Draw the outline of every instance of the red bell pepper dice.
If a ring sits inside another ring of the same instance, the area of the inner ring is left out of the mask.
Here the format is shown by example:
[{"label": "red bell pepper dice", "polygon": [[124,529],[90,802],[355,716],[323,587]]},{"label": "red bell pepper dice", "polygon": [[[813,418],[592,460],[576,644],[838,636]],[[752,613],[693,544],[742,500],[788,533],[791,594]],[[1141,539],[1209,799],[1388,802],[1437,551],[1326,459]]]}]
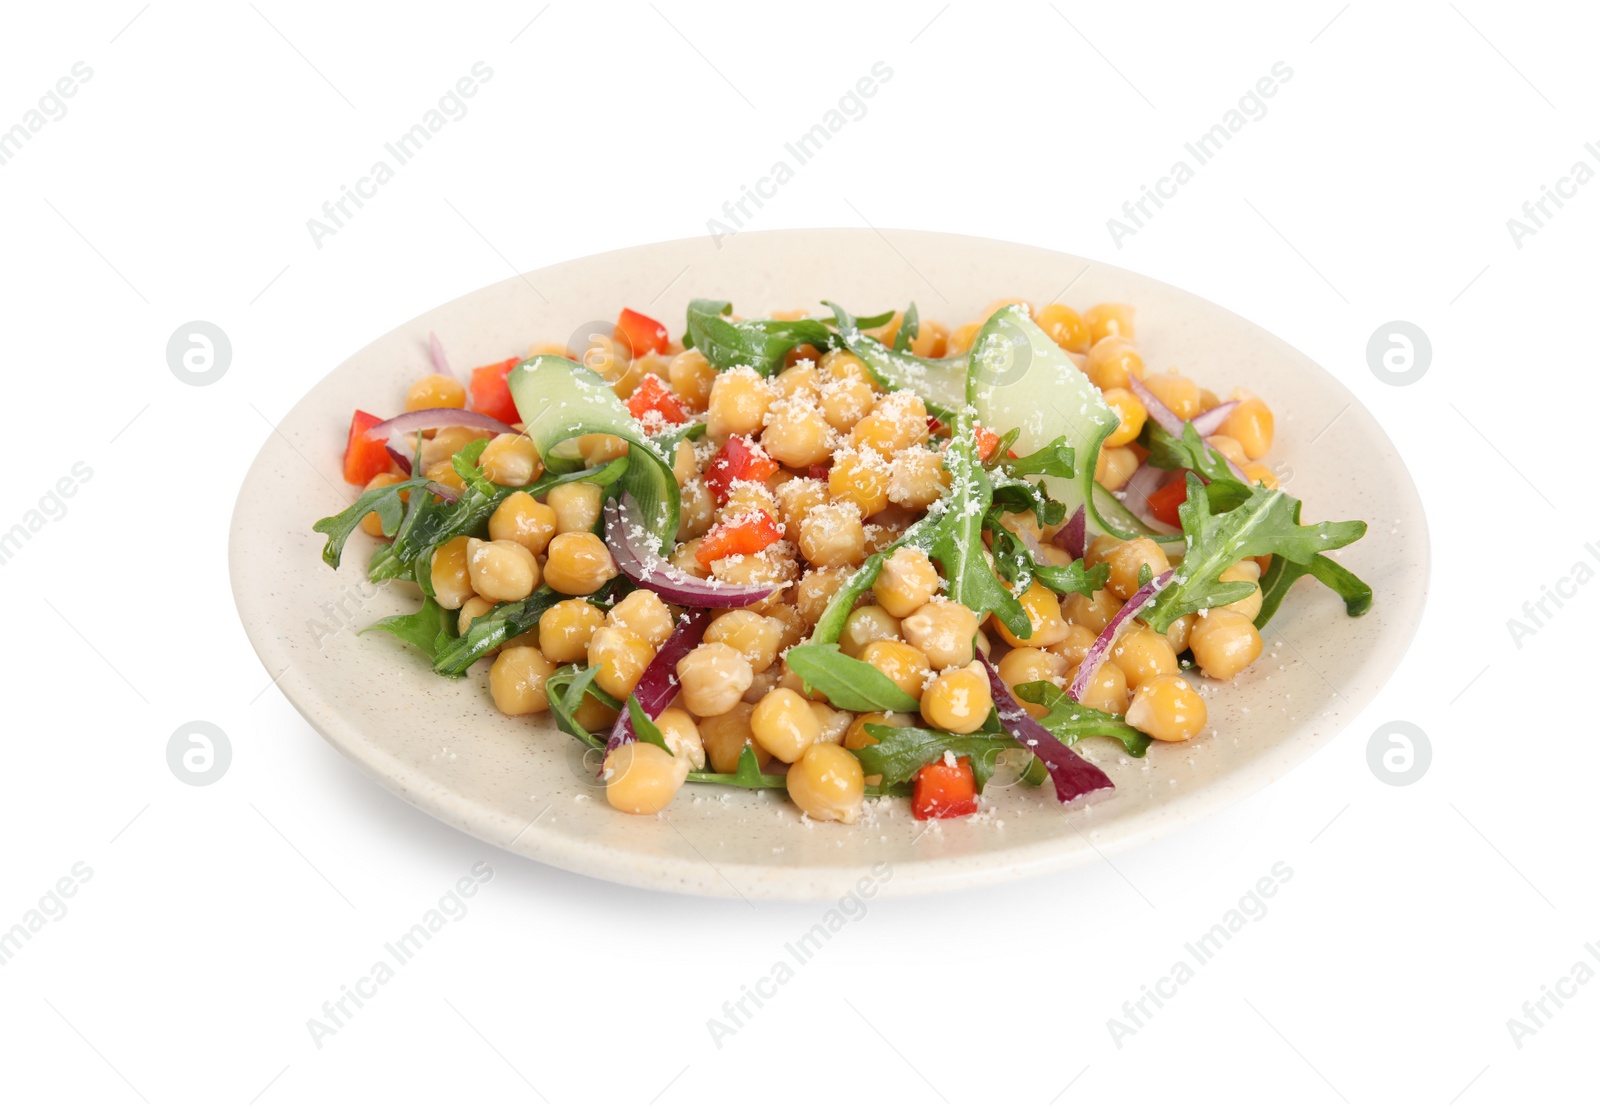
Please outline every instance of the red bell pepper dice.
[{"label": "red bell pepper dice", "polygon": [[659,321],[625,307],[619,315],[614,331],[614,339],[628,345],[633,357],[637,357],[647,352],[664,353],[670,342],[667,330]]},{"label": "red bell pepper dice", "polygon": [[521,419],[507,384],[508,373],[522,360],[514,357],[502,361],[478,367],[472,371],[471,384],[472,410],[508,424],[515,423]]},{"label": "red bell pepper dice", "polygon": [[356,410],[351,421],[343,464],[344,478],[350,484],[364,486],[376,475],[390,469],[391,461],[385,440],[370,438],[365,432],[383,421],[378,417],[360,410]]},{"label": "red bell pepper dice", "polygon": [[709,568],[716,560],[736,555],[756,554],[782,539],[782,528],[765,511],[757,510],[717,524],[701,541],[695,556],[702,566]]},{"label": "red bell pepper dice", "polygon": [[975,814],[977,810],[975,776],[968,757],[963,756],[952,766],[943,759],[920,769],[913,779],[912,811],[915,820],[942,819]]}]

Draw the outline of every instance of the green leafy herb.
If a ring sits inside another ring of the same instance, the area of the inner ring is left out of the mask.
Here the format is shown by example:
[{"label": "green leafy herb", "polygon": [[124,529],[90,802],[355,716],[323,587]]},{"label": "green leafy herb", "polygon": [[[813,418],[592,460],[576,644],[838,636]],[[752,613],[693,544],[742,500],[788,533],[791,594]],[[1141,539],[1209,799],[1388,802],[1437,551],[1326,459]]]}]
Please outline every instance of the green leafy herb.
[{"label": "green leafy herb", "polygon": [[1191,470],[1201,474],[1209,482],[1206,492],[1211,509],[1215,512],[1226,512],[1243,503],[1250,495],[1250,484],[1239,479],[1232,471],[1225,456],[1204,441],[1192,423],[1185,423],[1182,438],[1175,438],[1152,421],[1146,424],[1139,441],[1149,449],[1148,464],[1167,470]]},{"label": "green leafy herb", "polygon": [[896,350],[865,334],[864,329],[889,321],[881,317],[857,319],[840,306],[830,301],[823,301],[833,312],[839,340],[844,347],[863,361],[874,378],[883,388],[892,391],[907,389],[921,397],[929,412],[942,420],[952,420],[956,411],[966,405],[966,382],[969,360],[965,354],[944,359],[921,359],[906,351]]},{"label": "green leafy herb", "polygon": [[918,700],[903,691],[883,673],[867,663],[844,654],[836,643],[803,643],[790,648],[784,657],[791,669],[800,676],[807,690],[819,689],[836,708],[854,712],[892,711],[913,712],[919,708]]},{"label": "green leafy herb", "polygon": [[878,724],[866,724],[866,732],[879,741],[855,752],[867,775],[881,774],[885,785],[909,782],[920,769],[941,759],[947,750],[957,758],[969,757],[978,791],[982,791],[994,773],[996,757],[1003,751],[1023,748],[1022,744],[1003,731],[982,730],[967,734],[958,734],[920,727],[896,727]]},{"label": "green leafy herb", "polygon": [[688,328],[685,345],[698,349],[715,368],[724,370],[737,366],[749,366],[766,377],[781,369],[784,357],[794,346],[808,343],[823,351],[833,345],[834,335],[827,325],[818,320],[748,320],[735,322],[724,317],[733,310],[730,302],[696,298],[690,303],[687,314]]},{"label": "green leafy herb", "polygon": [[947,585],[947,597],[972,609],[980,621],[992,611],[1013,634],[1024,638],[1032,634],[1032,625],[1027,613],[986,562],[982,534],[995,491],[988,474],[978,462],[971,415],[965,409],[958,414],[954,437],[944,452],[950,487],[944,513],[928,553],[939,564]]},{"label": "green leafy herb", "polygon": [[427,487],[427,478],[415,478],[363,492],[352,505],[338,513],[318,520],[313,526],[314,531],[328,536],[322,558],[330,567],[338,568],[345,543],[369,513],[377,512],[385,534],[393,537],[401,523],[406,509],[401,495]]},{"label": "green leafy herb", "polygon": [[1005,525],[995,512],[988,521],[996,567],[1006,580],[1024,590],[1031,581],[1040,581],[1059,594],[1079,593],[1087,597],[1105,587],[1109,574],[1109,564],[1102,563],[1088,569],[1082,557],[1065,566],[1039,561],[1018,534]]},{"label": "green leafy herb", "polygon": [[759,760],[753,748],[747,744],[741,752],[734,774],[722,774],[711,771],[690,771],[687,781],[709,784],[714,784],[751,789],[786,789],[786,777],[779,775],[766,775],[761,773]]},{"label": "green leafy herb", "polygon": [[1256,485],[1242,504],[1226,512],[1212,513],[1203,483],[1194,473],[1186,475],[1186,500],[1178,510],[1188,548],[1171,582],[1157,594],[1154,603],[1141,616],[1153,630],[1163,633],[1173,620],[1192,612],[1223,606],[1248,596],[1257,587],[1253,582],[1221,582],[1220,575],[1240,559],[1268,554],[1308,566],[1319,553],[1348,545],[1363,536],[1367,526],[1362,521],[1326,522],[1313,525],[1300,525],[1300,501],[1280,491]]},{"label": "green leafy herb", "polygon": [[908,352],[913,341],[919,336],[920,323],[916,305],[912,301],[904,314],[893,344],[893,350],[897,352]]},{"label": "green leafy herb", "polygon": [[1070,479],[1076,476],[1075,466],[1076,452],[1064,435],[1051,441],[1044,447],[1027,455],[1014,459],[1003,458],[1004,450],[997,450],[996,454],[1001,456],[997,465],[1013,477],[1036,475]]},{"label": "green leafy herb", "polygon": [[672,755],[671,749],[666,742],[660,729],[642,707],[635,696],[630,695],[627,702],[627,710],[637,741],[651,743]]},{"label": "green leafy herb", "polygon": [[[465,633],[456,638],[446,649],[435,654],[433,661],[435,671],[446,676],[463,676],[472,664],[507,641],[525,633],[536,627],[542,614],[558,602],[567,598],[546,585],[542,585],[528,597],[520,601],[499,604],[472,621]],[[603,594],[604,590],[587,599],[592,603]]]},{"label": "green leafy herb", "polygon": [[1033,681],[1016,686],[1015,692],[1022,699],[1044,707],[1049,711],[1037,722],[1070,747],[1086,736],[1102,736],[1119,740],[1130,755],[1142,758],[1152,740],[1149,736],[1130,725],[1120,716],[1106,713],[1075,702],[1063,689],[1048,681]]},{"label": "green leafy herb", "polygon": [[1324,555],[1318,554],[1306,565],[1275,557],[1259,581],[1264,600],[1254,624],[1263,629],[1275,614],[1293,583],[1308,574],[1335,591],[1345,601],[1347,614],[1351,617],[1358,617],[1370,610],[1373,598],[1372,588],[1343,566]]},{"label": "green leafy herb", "polygon": [[431,597],[425,597],[421,608],[415,613],[391,616],[379,620],[363,630],[360,634],[375,630],[385,631],[420,650],[431,659],[441,642],[450,642],[454,626],[454,615],[443,608]]},{"label": "green leafy herb", "polygon": [[579,739],[592,748],[604,750],[606,740],[589,732],[577,722],[576,716],[586,694],[592,696],[613,709],[620,709],[621,704],[594,683],[601,669],[598,665],[582,669],[575,664],[569,664],[554,671],[546,680],[545,686],[552,714],[559,729]]},{"label": "green leafy herb", "polygon": [[836,591],[819,618],[809,642],[815,644],[837,643],[856,601],[874,584],[883,564],[892,553],[902,547],[911,546],[926,552],[932,544],[942,517],[940,512],[933,511],[905,531],[901,537],[880,552],[868,558]]}]

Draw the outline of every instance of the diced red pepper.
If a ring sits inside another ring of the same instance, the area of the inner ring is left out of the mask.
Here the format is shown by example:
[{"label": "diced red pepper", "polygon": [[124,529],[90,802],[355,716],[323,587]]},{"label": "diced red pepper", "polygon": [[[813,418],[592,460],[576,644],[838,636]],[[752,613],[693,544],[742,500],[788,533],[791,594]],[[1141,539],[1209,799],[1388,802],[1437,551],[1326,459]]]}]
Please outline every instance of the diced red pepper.
[{"label": "diced red pepper", "polygon": [[478,367],[472,371],[471,384],[472,411],[484,414],[508,424],[518,422],[521,418],[508,388],[507,381],[508,374],[522,360],[515,357],[502,361]]},{"label": "diced red pepper", "polygon": [[709,568],[716,560],[736,555],[748,555],[757,553],[782,539],[782,528],[764,511],[756,510],[718,524],[702,539],[696,551],[696,557],[702,566]]},{"label": "diced red pepper", "polygon": [[912,814],[916,820],[941,819],[970,815],[977,811],[975,776],[968,757],[960,757],[953,767],[942,759],[920,769],[913,778]]},{"label": "diced red pepper", "polygon": [[647,352],[666,352],[670,341],[668,331],[662,324],[652,318],[625,307],[619,315],[614,331],[614,338],[619,342],[626,343],[635,358]]},{"label": "diced red pepper", "polygon": [[652,373],[644,376],[626,402],[626,406],[635,418],[643,420],[647,412],[654,411],[671,424],[683,424],[687,417],[677,399],[659,376]]},{"label": "diced red pepper", "polygon": [[731,436],[713,459],[705,474],[706,485],[719,505],[727,503],[731,483],[741,480],[763,481],[779,470],[778,462],[753,446],[747,438],[740,436]]},{"label": "diced red pepper", "polygon": [[365,432],[383,421],[378,417],[357,409],[351,421],[343,464],[344,478],[350,484],[364,486],[375,476],[390,469],[392,460],[387,451],[385,440],[369,438]]},{"label": "diced red pepper", "polygon": [[[1174,527],[1182,526],[1177,510],[1186,500],[1186,491],[1185,472],[1179,472],[1177,476],[1148,497],[1147,502],[1150,515],[1159,521]],[[1137,510],[1139,506],[1132,506]]]},{"label": "diced red pepper", "polygon": [[809,478],[827,481],[831,470],[831,462],[821,462],[812,464],[807,467],[806,475]]},{"label": "diced red pepper", "polygon": [[1000,437],[992,431],[981,425],[976,425],[974,430],[978,449],[979,460],[987,461],[998,446]]}]

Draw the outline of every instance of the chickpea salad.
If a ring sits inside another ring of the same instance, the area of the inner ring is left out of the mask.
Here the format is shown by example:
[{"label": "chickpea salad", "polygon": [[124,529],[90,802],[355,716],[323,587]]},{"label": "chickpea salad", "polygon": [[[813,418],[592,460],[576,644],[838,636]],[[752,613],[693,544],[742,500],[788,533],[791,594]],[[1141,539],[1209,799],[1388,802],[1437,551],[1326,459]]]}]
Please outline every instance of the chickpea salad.
[{"label": "chickpea salad", "polygon": [[420,588],[421,609],[373,624],[424,654],[437,674],[460,679],[484,660],[490,699],[506,715],[545,715],[590,752],[610,805],[633,814],[659,813],[687,783],[783,791],[808,819],[855,823],[868,797],[907,796],[917,820],[977,815],[989,784],[1050,786],[1063,806],[1114,788],[1111,777],[1078,750],[1107,740],[1139,758],[1152,742],[1191,742],[1207,730],[1206,686],[1237,679],[1263,652],[1260,630],[1303,576],[1334,589],[1353,618],[1371,607],[1371,588],[1326,554],[1362,537],[1363,521],[1301,524],[1302,506],[1267,467],[1275,419],[1266,401],[1237,389],[1225,400],[1177,371],[1148,372],[1136,344],[1131,305],[1072,307],[1002,299],[954,331],[907,309],[858,318],[839,306],[741,319],[724,300],[691,301],[683,337],[630,308],[581,351],[549,344],[457,376],[436,336],[428,336],[435,372],[412,383],[394,418],[355,411],[345,444],[344,479],[363,490],[347,510],[315,522],[334,568],[357,530],[377,539],[366,574]]}]

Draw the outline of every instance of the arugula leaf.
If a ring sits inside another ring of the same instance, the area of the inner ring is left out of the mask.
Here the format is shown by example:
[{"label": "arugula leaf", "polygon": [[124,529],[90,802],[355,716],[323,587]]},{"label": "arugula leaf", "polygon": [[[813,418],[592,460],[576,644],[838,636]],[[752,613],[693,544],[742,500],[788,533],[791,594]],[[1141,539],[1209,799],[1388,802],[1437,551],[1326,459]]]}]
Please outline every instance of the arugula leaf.
[{"label": "arugula leaf", "polygon": [[[997,465],[1013,477],[1036,475],[1070,479],[1076,476],[1075,466],[1076,452],[1065,436],[1060,436],[1038,450],[1015,459],[1001,457]],[[1003,456],[1003,451],[995,452]]]},{"label": "arugula leaf", "polygon": [[965,408],[958,414],[955,434],[945,450],[945,465],[950,481],[950,491],[945,499],[947,506],[928,553],[938,564],[947,583],[946,596],[972,610],[981,622],[991,611],[1015,636],[1026,638],[1032,634],[1031,621],[1020,603],[1002,583],[986,560],[982,534],[995,491],[987,473],[978,462],[976,442],[971,414]]},{"label": "arugula leaf", "polygon": [[940,512],[931,512],[928,516],[914,524],[894,542],[878,553],[870,557],[843,583],[830,600],[819,619],[808,642],[816,644],[834,643],[838,640],[856,601],[874,584],[883,564],[895,550],[908,545],[926,551],[931,546],[942,517]]},{"label": "arugula leaf", "polygon": [[1192,423],[1185,423],[1182,438],[1173,437],[1154,422],[1147,422],[1139,440],[1150,452],[1147,463],[1158,468],[1169,470],[1193,470],[1206,478],[1208,500],[1213,512],[1226,512],[1243,503],[1250,495],[1250,484],[1239,479],[1229,466],[1226,458],[1216,449],[1205,443]]},{"label": "arugula leaf", "polygon": [[883,785],[909,782],[920,769],[941,759],[947,750],[957,757],[970,758],[978,791],[982,792],[995,770],[995,758],[1004,750],[1026,748],[1006,732],[982,730],[967,734],[956,734],[923,727],[896,727],[879,724],[866,724],[865,731],[879,741],[855,751],[866,775],[882,775]]},{"label": "arugula leaf", "polygon": [[672,755],[671,749],[665,740],[662,732],[640,705],[636,696],[630,695],[627,702],[627,710],[637,741],[651,743]]},{"label": "arugula leaf", "polygon": [[313,526],[313,531],[328,535],[322,558],[330,567],[338,568],[344,544],[370,512],[378,512],[386,536],[393,536],[401,523],[405,512],[402,494],[425,488],[428,483],[427,478],[415,478],[363,492],[352,505],[340,512],[318,520]]},{"label": "arugula leaf", "polygon": [[[464,634],[455,639],[446,649],[436,654],[433,660],[435,672],[443,675],[455,677],[464,675],[473,663],[504,643],[533,629],[545,611],[566,597],[546,585],[542,585],[528,597],[520,601],[499,604],[473,620]],[[604,589],[585,599],[593,603],[608,590]]]},{"label": "arugula leaf", "polygon": [[751,789],[786,789],[786,776],[761,774],[759,760],[753,748],[748,744],[742,749],[735,773],[723,774],[710,771],[691,771],[686,780],[693,782],[730,786]]},{"label": "arugula leaf", "polygon": [[1293,583],[1308,574],[1332,589],[1345,601],[1347,616],[1358,617],[1370,610],[1373,598],[1372,588],[1343,566],[1322,554],[1318,554],[1307,564],[1294,563],[1286,559],[1274,558],[1260,580],[1263,602],[1254,624],[1263,629],[1275,614]]},{"label": "arugula leaf", "polygon": [[1109,564],[1102,563],[1088,569],[1082,557],[1065,566],[1037,560],[1032,551],[1019,535],[1005,526],[994,513],[987,523],[997,568],[1006,580],[1023,589],[1033,580],[1039,580],[1058,594],[1079,593],[1087,597],[1105,587],[1109,574]]},{"label": "arugula leaf", "polygon": [[431,659],[442,636],[448,638],[453,628],[453,614],[443,608],[431,597],[425,597],[421,608],[416,613],[396,615],[384,618],[363,629],[358,635],[375,630],[384,631],[419,649]]},{"label": "arugula leaf", "polygon": [[784,657],[791,669],[800,676],[808,693],[812,688],[820,690],[834,707],[854,712],[892,711],[913,712],[919,709],[919,701],[903,691],[883,673],[867,663],[844,654],[836,643],[813,643],[800,644],[790,648]]},{"label": "arugula leaf", "polygon": [[1061,523],[1065,516],[1065,506],[1049,498],[1042,482],[1036,485],[1020,479],[1008,478],[1002,475],[993,482],[992,507],[990,512],[996,514],[1006,512],[1018,513],[1031,512],[1040,527]]},{"label": "arugula leaf", "polygon": [[[895,313],[893,308],[871,316],[851,317],[853,325],[861,329],[873,329],[888,324],[893,318]],[[824,301],[823,303],[834,309],[836,316],[842,310],[828,302]]]},{"label": "arugula leaf", "polygon": [[576,720],[576,715],[586,695],[592,696],[610,708],[620,709],[620,703],[594,684],[600,670],[598,664],[584,669],[574,663],[558,668],[546,680],[545,689],[550,702],[550,709],[559,729],[602,752],[607,744],[605,738],[596,736],[584,729]]},{"label": "arugula leaf", "polygon": [[863,329],[888,321],[879,317],[858,320],[834,302],[822,301],[833,313],[840,343],[864,362],[874,379],[887,391],[910,390],[922,398],[928,411],[939,419],[949,421],[966,403],[966,386],[969,358],[963,355],[942,359],[921,359],[907,352],[896,350],[865,334]]},{"label": "arugula leaf", "polygon": [[724,370],[737,366],[749,366],[765,377],[781,369],[784,357],[795,345],[810,344],[824,350],[834,345],[834,333],[820,320],[748,320],[736,322],[724,318],[732,309],[732,303],[701,298],[691,301],[687,313],[688,332],[684,346],[697,348],[715,368]]},{"label": "arugula leaf", "polygon": [[894,341],[892,349],[897,352],[909,352],[912,342],[918,337],[920,326],[919,316],[915,303],[911,302],[903,316]]},{"label": "arugula leaf", "polygon": [[1049,711],[1037,722],[1070,747],[1086,736],[1102,736],[1119,740],[1130,755],[1142,758],[1152,740],[1149,736],[1130,725],[1121,717],[1085,706],[1073,700],[1063,689],[1048,681],[1033,681],[1018,685],[1014,691],[1022,699],[1044,707]]},{"label": "arugula leaf", "polygon": [[1257,587],[1251,582],[1222,582],[1219,575],[1240,559],[1268,554],[1309,566],[1318,553],[1348,545],[1364,535],[1367,525],[1361,521],[1327,522],[1308,526],[1299,524],[1300,502],[1278,490],[1254,485],[1247,500],[1230,511],[1212,514],[1204,486],[1194,473],[1186,475],[1186,500],[1178,510],[1188,548],[1171,582],[1157,594],[1154,603],[1141,616],[1153,630],[1163,633],[1173,620],[1189,613],[1225,605],[1249,595]]}]

